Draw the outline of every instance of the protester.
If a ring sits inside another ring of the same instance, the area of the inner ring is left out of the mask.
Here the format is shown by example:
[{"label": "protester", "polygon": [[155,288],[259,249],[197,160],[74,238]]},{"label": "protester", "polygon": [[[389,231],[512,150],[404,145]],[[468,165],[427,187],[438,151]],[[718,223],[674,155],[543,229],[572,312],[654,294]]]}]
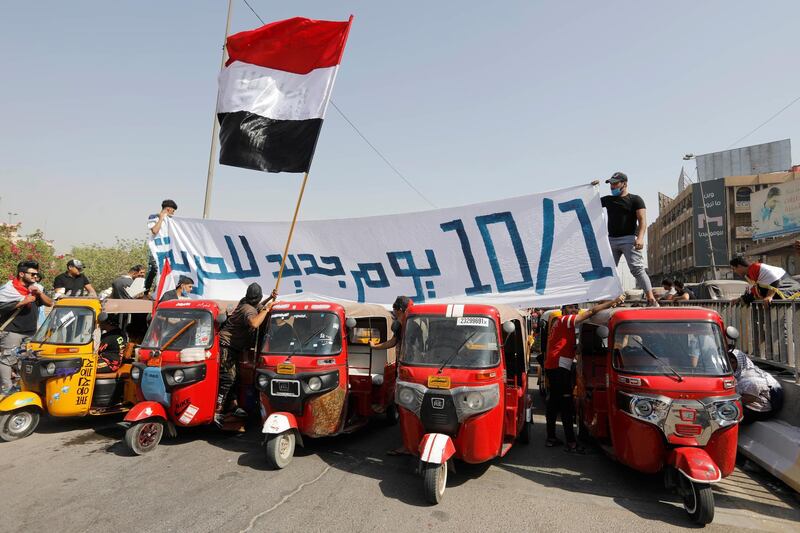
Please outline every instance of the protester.
[{"label": "protester", "polygon": [[647,226],[645,204],[642,198],[628,192],[628,176],[621,172],[616,172],[605,182],[611,185],[611,195],[602,197],[601,202],[607,211],[609,241],[615,262],[618,266],[620,258],[624,255],[631,272],[636,279],[638,287],[644,290],[648,303],[654,306],[658,305],[653,294],[651,283],[645,269],[643,253],[645,231]]},{"label": "protester", "polygon": [[662,280],[662,287],[664,292],[663,296],[659,300],[663,301],[667,301],[671,300],[674,294],[675,294],[674,283],[671,279],[666,278]]},{"label": "protester", "polygon": [[186,299],[191,298],[191,292],[195,282],[189,277],[181,275],[179,278],[176,289],[164,292],[159,301],[159,303],[164,301]]},{"label": "protester", "polygon": [[[273,290],[270,296],[262,302],[263,293],[261,286],[257,283],[253,283],[248,286],[245,296],[240,301],[219,332],[220,360],[219,386],[214,419],[217,424],[221,426],[224,420],[229,394],[237,378],[237,365],[254,345],[255,333],[264,321],[271,308],[267,303],[276,299],[278,290]],[[242,412],[237,414],[247,415]]]},{"label": "protester", "polygon": [[[161,204],[161,211],[157,214],[153,214],[148,217],[147,226],[149,232],[148,236],[152,239],[158,236],[162,229],[164,220],[168,217],[173,217],[177,209],[177,203],[170,199],[165,199]],[[152,289],[158,270],[157,258],[150,252],[148,259],[148,271],[145,280],[145,295],[149,295]]]},{"label": "protester", "polygon": [[[19,346],[25,338],[33,336],[36,332],[40,306],[52,306],[53,302],[45,293],[43,287],[36,282],[39,272],[39,264],[35,261],[24,261],[17,264],[16,277],[0,287],[0,352],[13,349]],[[0,364],[0,396],[8,394],[12,386],[11,378],[12,374],[10,366]]]},{"label": "protester", "polygon": [[128,273],[118,277],[112,281],[111,288],[111,299],[131,299],[136,298],[142,294],[132,294],[129,290],[135,279],[139,279],[145,277],[145,266],[138,264],[133,266],[129,269]]},{"label": "protester", "polygon": [[[406,324],[408,307],[413,303],[409,297],[405,296],[397,296],[392,305],[392,315],[394,319],[399,326],[396,331],[393,330],[393,337],[382,343],[375,341],[370,341],[370,346],[376,350],[384,350],[392,348],[396,348],[396,354],[399,354],[402,346],[403,338],[403,332]],[[409,455],[410,453],[402,444],[394,449],[387,451],[387,455]]]},{"label": "protester", "polygon": [[96,292],[89,280],[83,273],[84,265],[79,259],[72,259],[67,262],[67,270],[54,278],[53,287],[57,294],[62,295],[81,296],[85,290],[90,297],[97,297]]},{"label": "protester", "polygon": [[547,436],[545,444],[548,448],[565,444],[555,436],[555,422],[560,413],[566,441],[565,452],[584,454],[584,449],[577,444],[573,428],[574,408],[572,377],[571,370],[575,356],[576,344],[576,326],[598,312],[622,304],[626,298],[622,295],[616,299],[594,306],[579,314],[580,310],[577,304],[562,306],[562,316],[555,318],[550,328],[547,350],[544,367],[548,382],[546,398],[546,428]]},{"label": "protester", "polygon": [[750,262],[738,255],[730,260],[731,268],[735,274],[745,279],[750,286],[747,291],[735,302],[749,304],[759,299],[768,305],[773,299],[783,300],[800,298],[800,284],[790,276],[781,268],[758,262]]},{"label": "protester", "polygon": [[110,319],[109,315],[103,312],[98,315],[98,324],[102,333],[98,350],[98,354],[97,373],[113,373],[120,369],[123,354],[126,347],[126,341],[122,331],[116,323]]},{"label": "protester", "polygon": [[673,301],[685,300],[696,299],[694,292],[690,289],[686,288],[682,281],[676,280],[674,283],[675,291],[674,295],[670,299]]},{"label": "protester", "polygon": [[736,380],[736,391],[740,396],[744,407],[743,418],[743,424],[749,424],[753,422],[766,420],[773,417],[781,408],[783,404],[784,394],[781,384],[769,373],[755,365],[751,359],[742,351],[735,349],[729,352],[729,360],[734,372]]}]

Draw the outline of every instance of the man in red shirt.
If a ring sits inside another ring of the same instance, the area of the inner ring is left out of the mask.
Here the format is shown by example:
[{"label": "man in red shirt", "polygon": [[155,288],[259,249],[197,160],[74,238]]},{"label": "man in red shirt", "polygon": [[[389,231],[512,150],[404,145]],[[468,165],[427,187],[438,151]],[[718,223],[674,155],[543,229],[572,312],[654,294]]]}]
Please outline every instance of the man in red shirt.
[{"label": "man in red shirt", "polygon": [[594,306],[581,313],[578,304],[562,306],[562,315],[551,323],[544,367],[548,382],[546,401],[546,427],[547,433],[546,446],[550,448],[564,443],[555,437],[555,423],[560,412],[567,444],[565,450],[571,453],[584,453],[583,447],[578,446],[573,429],[574,405],[571,367],[575,356],[576,340],[576,326],[598,312],[615,306],[624,302],[624,294],[616,299]]}]

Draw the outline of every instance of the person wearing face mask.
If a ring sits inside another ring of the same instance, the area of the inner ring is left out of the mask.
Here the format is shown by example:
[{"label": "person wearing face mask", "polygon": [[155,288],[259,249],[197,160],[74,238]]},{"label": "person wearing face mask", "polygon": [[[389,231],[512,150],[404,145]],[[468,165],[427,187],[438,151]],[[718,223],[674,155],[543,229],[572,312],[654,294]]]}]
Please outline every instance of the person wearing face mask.
[{"label": "person wearing face mask", "polygon": [[607,209],[609,243],[610,243],[615,262],[618,266],[620,258],[624,255],[631,272],[637,282],[637,286],[645,291],[648,304],[652,306],[659,306],[654,296],[650,280],[645,269],[643,253],[645,231],[647,226],[645,203],[641,197],[628,192],[628,176],[621,172],[615,172],[606,182],[611,186],[611,195],[601,197],[602,206]]}]

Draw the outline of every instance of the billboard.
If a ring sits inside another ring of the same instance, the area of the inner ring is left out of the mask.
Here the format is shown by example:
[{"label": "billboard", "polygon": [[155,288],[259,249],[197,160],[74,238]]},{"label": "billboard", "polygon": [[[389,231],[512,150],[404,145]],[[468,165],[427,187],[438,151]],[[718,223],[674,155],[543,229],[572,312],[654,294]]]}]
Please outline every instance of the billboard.
[{"label": "billboard", "polygon": [[751,217],[753,228],[752,239],[762,239],[768,237],[782,236],[800,231],[800,180],[794,180],[779,184],[775,184],[751,194]]},{"label": "billboard", "polygon": [[694,265],[698,267],[711,266],[711,249],[713,249],[715,265],[720,266],[727,265],[729,261],[724,178],[692,185],[693,209],[692,225],[693,229]]},{"label": "billboard", "polygon": [[764,173],[785,171],[791,169],[791,144],[789,139],[696,156],[697,174],[700,181],[707,181],[729,176],[751,175]]}]

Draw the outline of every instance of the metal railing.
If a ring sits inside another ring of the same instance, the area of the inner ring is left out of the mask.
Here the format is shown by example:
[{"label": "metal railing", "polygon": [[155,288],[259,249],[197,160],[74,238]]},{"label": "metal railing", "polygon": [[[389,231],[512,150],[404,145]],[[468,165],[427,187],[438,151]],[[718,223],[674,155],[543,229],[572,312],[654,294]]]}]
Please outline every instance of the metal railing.
[{"label": "metal railing", "polygon": [[739,305],[727,300],[690,300],[670,303],[676,305],[689,305],[700,306],[714,310],[721,315],[726,326],[732,325],[740,331],[740,337],[736,345],[755,360],[793,373],[795,381],[800,384],[800,342],[796,337],[800,332],[800,301],[782,301],[774,300],[769,306],[759,301],[749,305]]}]

